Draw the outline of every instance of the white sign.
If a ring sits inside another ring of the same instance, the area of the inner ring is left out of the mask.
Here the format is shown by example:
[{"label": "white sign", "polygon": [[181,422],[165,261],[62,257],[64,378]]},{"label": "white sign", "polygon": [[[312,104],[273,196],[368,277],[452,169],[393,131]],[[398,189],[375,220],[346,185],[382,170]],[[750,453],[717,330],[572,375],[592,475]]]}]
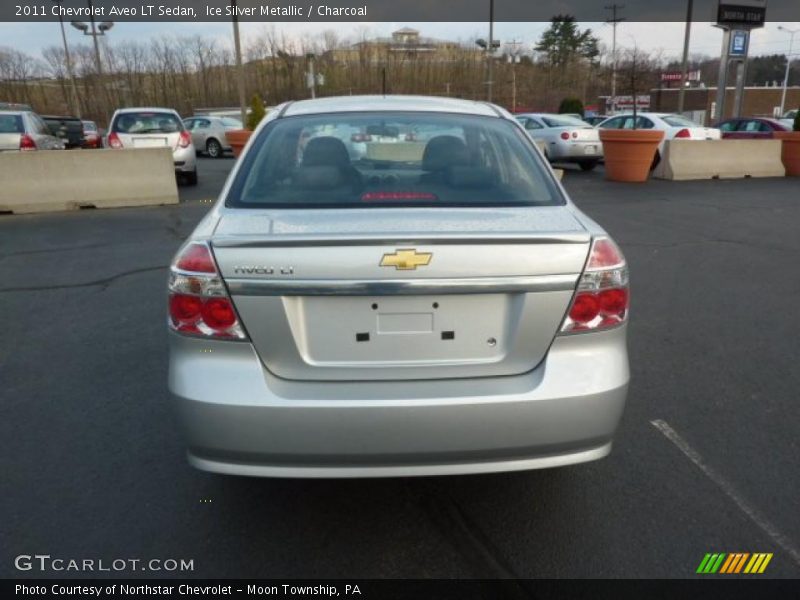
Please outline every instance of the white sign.
[{"label": "white sign", "polygon": [[[632,110],[634,102],[632,97],[634,96],[628,95],[626,96],[617,96],[614,98],[609,98],[609,103],[617,109],[615,110]],[[651,104],[650,95],[646,94],[637,95],[636,100],[636,106],[637,110],[646,110],[650,108]]]}]

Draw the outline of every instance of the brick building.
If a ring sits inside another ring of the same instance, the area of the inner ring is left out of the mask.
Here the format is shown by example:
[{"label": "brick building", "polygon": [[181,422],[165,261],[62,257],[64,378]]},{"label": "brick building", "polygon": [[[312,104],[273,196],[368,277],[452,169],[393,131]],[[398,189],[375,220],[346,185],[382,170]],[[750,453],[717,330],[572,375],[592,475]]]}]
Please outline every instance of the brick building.
[{"label": "brick building", "polygon": [[[743,101],[742,116],[773,116],[775,108],[781,105],[782,87],[745,87]],[[720,116],[712,117],[716,102],[716,87],[686,89],[684,108],[685,112],[692,112],[695,120],[708,124],[712,121],[718,121]],[[651,102],[651,110],[655,112],[675,112],[677,109],[679,89],[654,89],[649,91]],[[800,86],[791,86],[787,90],[785,110],[800,108]],[[735,91],[734,87],[728,87],[726,91],[725,112],[726,118],[732,115]]]}]

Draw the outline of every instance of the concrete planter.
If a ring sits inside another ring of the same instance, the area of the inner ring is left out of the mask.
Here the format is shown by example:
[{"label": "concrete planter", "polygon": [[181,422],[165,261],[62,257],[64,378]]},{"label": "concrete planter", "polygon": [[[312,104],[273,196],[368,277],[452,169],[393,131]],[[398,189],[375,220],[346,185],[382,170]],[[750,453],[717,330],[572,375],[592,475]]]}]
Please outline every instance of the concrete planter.
[{"label": "concrete planter", "polygon": [[252,134],[251,130],[232,130],[226,132],[226,137],[232,149],[234,155],[237,159],[241,154],[244,148]]},{"label": "concrete planter", "polygon": [[613,181],[626,182],[645,182],[648,178],[650,170],[658,145],[664,136],[664,132],[656,130],[632,130],[600,129],[599,133],[603,146],[605,165],[606,179]]},{"label": "concrete planter", "polygon": [[774,138],[782,140],[782,151],[781,158],[786,171],[786,176],[800,177],[800,131],[794,131],[790,132],[774,132]]}]

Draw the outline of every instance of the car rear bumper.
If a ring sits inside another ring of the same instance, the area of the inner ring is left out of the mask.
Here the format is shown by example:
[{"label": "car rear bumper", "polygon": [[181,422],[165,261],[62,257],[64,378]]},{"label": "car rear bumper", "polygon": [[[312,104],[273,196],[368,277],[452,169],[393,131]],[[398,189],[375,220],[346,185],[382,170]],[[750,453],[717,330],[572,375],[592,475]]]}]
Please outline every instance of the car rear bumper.
[{"label": "car rear bumper", "polygon": [[176,173],[190,173],[196,171],[196,153],[193,145],[190,145],[186,148],[179,148],[173,152],[173,159]]},{"label": "car rear bumper", "polygon": [[603,157],[603,152],[602,141],[593,142],[558,142],[551,145],[550,152],[551,159],[557,159],[577,162],[583,160],[596,160]]},{"label": "car rear bumper", "polygon": [[176,401],[187,442],[190,463],[203,470],[226,474],[283,477],[383,477],[495,472],[553,467],[595,460],[607,455],[624,407],[629,377],[624,327],[604,332],[557,337],[545,361],[532,371],[518,376],[455,380],[379,382],[302,382],[277,379],[264,368],[250,343],[212,342],[170,334],[169,387]]}]

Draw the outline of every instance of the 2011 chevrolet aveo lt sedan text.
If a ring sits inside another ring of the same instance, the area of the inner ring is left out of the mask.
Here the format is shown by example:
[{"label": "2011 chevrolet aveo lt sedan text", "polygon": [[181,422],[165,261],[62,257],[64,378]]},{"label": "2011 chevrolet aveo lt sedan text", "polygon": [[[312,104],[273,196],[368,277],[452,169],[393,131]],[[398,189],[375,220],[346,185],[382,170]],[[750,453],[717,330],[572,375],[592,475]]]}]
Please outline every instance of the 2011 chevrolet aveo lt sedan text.
[{"label": "2011 chevrolet aveo lt sedan text", "polygon": [[493,472],[553,467],[598,459],[608,454],[624,407],[629,377],[626,341],[629,296],[627,263],[606,232],[573,205],[529,137],[508,112],[490,104],[449,99],[387,96],[331,98],[287,103],[277,108],[258,127],[233,170],[218,201],[174,257],[169,280],[169,383],[187,439],[190,464],[206,471],[240,475],[303,477],[406,476]]}]

